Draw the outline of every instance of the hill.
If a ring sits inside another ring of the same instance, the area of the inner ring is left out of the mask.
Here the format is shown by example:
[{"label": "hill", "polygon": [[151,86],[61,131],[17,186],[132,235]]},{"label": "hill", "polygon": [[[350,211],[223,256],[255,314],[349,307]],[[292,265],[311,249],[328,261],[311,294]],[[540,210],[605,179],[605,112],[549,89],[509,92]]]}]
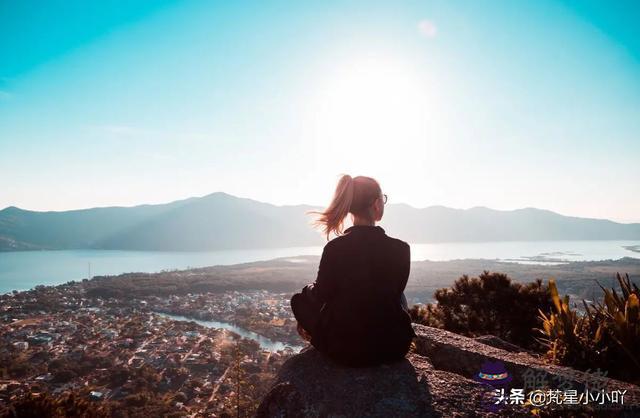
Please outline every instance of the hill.
[{"label": "hill", "polygon": [[[100,249],[189,251],[322,245],[325,240],[308,226],[312,218],[304,213],[316,207],[305,205],[278,206],[219,192],[202,197],[185,199],[165,204],[143,205],[132,207],[109,207],[57,212],[40,212],[11,207],[0,210],[0,250],[71,249]],[[508,211],[501,211],[480,207],[464,210],[436,206],[424,208],[414,208],[405,204],[392,204],[387,207],[382,225],[390,235],[398,236],[409,242],[451,242],[498,241],[640,239],[640,224],[623,224],[606,220],[570,217],[544,210],[531,208]]]}]

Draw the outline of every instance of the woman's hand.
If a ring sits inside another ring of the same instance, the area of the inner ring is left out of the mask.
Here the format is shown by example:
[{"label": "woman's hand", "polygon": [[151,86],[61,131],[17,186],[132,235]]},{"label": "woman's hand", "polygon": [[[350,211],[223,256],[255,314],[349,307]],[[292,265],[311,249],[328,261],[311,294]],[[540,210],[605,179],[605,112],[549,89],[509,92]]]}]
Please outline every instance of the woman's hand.
[{"label": "woman's hand", "polygon": [[312,337],[311,336],[298,322],[297,326],[297,330],[302,339],[308,342],[310,342]]}]

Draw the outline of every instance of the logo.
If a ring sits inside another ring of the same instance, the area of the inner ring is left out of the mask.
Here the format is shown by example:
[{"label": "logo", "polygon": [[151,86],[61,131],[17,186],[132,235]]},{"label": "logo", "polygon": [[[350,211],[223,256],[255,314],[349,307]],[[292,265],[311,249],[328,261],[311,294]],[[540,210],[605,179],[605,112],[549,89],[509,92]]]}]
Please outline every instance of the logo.
[{"label": "logo", "polygon": [[506,402],[500,397],[504,397],[504,394],[509,392],[508,388],[512,380],[512,376],[506,369],[502,361],[488,361],[483,363],[480,370],[474,375],[474,380],[482,384],[486,387],[482,401],[482,407],[491,412],[496,412],[503,408]]}]

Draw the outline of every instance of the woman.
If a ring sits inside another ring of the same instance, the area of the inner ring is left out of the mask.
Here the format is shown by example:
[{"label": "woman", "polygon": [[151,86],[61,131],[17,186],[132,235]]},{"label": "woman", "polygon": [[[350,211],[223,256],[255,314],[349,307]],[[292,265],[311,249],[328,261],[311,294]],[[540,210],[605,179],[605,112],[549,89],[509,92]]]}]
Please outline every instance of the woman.
[{"label": "woman", "polygon": [[[381,227],[374,224],[383,217],[386,198],[377,181],[369,177],[343,175],[339,181],[332,201],[326,210],[316,213],[320,215],[316,222],[327,236],[333,233],[338,236],[327,243],[323,250],[315,283],[307,285],[291,298],[291,306],[298,323],[299,333],[315,347],[338,363],[350,366],[368,366],[396,361],[405,357],[414,335],[403,292],[408,279],[410,268],[410,247],[406,242],[387,236]],[[343,223],[348,213],[352,214],[353,225],[343,231]]]}]

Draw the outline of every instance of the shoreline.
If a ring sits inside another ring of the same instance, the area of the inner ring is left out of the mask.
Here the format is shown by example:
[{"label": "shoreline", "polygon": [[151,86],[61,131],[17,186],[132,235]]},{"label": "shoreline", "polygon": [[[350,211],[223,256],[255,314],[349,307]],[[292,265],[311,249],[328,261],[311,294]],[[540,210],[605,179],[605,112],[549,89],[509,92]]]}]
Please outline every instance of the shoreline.
[{"label": "shoreline", "polygon": [[[176,271],[227,266],[231,267],[254,262],[267,262],[281,258],[320,257],[322,246],[312,247],[294,247],[251,250],[228,250],[201,252],[169,252],[113,250],[71,250],[0,252],[0,293],[31,289],[38,285],[56,285],[96,276],[110,276],[143,272],[153,274]],[[504,262],[526,265],[543,265],[564,264],[582,261],[619,260],[625,257],[640,258],[640,242],[631,240],[612,241],[608,240],[592,241],[531,241],[468,243],[411,244],[412,263],[431,262],[435,263],[462,262],[473,260],[482,260],[487,263]]]},{"label": "shoreline", "polygon": [[[280,257],[262,261],[250,261],[228,265],[217,265],[184,269],[164,270],[152,273],[140,272],[131,272],[114,275],[94,276],[90,279],[70,280],[62,280],[58,282],[37,284],[30,288],[14,289],[3,291],[0,295],[7,295],[17,292],[27,292],[42,287],[56,287],[68,284],[84,284],[89,289],[102,286],[118,288],[134,279],[144,279],[147,285],[156,285],[168,281],[175,281],[177,286],[183,282],[191,283],[194,278],[198,280],[202,290],[215,292],[224,289],[246,290],[259,289],[273,290],[283,292],[291,292],[315,280],[316,269],[320,257],[313,255],[301,255]],[[633,277],[640,274],[640,258],[632,257],[626,257],[614,260],[590,261],[574,261],[559,263],[522,263],[509,260],[471,259],[463,259],[444,261],[421,260],[411,262],[411,272],[406,292],[422,298],[427,297],[437,288],[446,287],[463,274],[476,275],[485,270],[504,272],[517,281],[532,281],[538,278],[545,280],[554,276],[559,282],[559,289],[563,290],[564,284],[595,279],[614,284],[615,273],[628,274]],[[261,277],[261,272],[266,272],[270,275],[281,274],[278,279]],[[570,292],[575,296],[580,296],[580,292]]]}]

